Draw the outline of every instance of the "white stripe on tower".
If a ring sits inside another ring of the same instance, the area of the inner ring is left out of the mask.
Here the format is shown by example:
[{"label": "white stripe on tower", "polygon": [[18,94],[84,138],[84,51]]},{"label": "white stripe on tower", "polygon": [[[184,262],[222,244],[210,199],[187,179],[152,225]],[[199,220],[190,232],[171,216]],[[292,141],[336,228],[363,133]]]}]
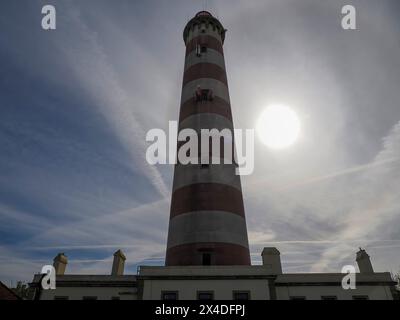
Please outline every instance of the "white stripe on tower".
[{"label": "white stripe on tower", "polygon": [[228,88],[225,84],[218,80],[210,78],[199,78],[201,79],[194,80],[188,83],[183,87],[182,91],[181,102],[182,104],[189,100],[193,98],[198,85],[203,88],[212,88],[214,96],[217,96],[229,103],[230,103]]},{"label": "white stripe on tower", "polygon": [[191,128],[195,130],[199,134],[201,133],[201,129],[219,129],[217,130],[228,129],[233,130],[233,126],[232,121],[222,116],[217,114],[207,113],[200,113],[188,117],[180,122],[179,127],[180,130],[187,128]]},{"label": "white stripe on tower", "polygon": [[241,191],[241,187],[240,178],[235,173],[235,166],[228,164],[221,164],[217,165],[210,164],[208,168],[204,168],[198,165],[188,164],[186,165],[180,165],[180,167],[175,170],[174,177],[173,191],[194,184],[210,183],[227,185],[237,189],[237,190]]},{"label": "white stripe on tower", "polygon": [[186,57],[185,64],[185,71],[194,65],[202,63],[210,63],[214,64],[218,66],[222,69],[225,70],[225,63],[223,55],[217,51],[213,49],[208,49],[206,54],[204,54],[199,57],[197,54],[196,50],[194,50]]},{"label": "white stripe on tower", "polygon": [[168,247],[172,247],[183,244],[215,242],[236,244],[245,247],[249,246],[248,245],[246,225],[243,217],[229,212],[219,211],[195,211],[182,214],[174,218],[174,223],[170,225]]}]

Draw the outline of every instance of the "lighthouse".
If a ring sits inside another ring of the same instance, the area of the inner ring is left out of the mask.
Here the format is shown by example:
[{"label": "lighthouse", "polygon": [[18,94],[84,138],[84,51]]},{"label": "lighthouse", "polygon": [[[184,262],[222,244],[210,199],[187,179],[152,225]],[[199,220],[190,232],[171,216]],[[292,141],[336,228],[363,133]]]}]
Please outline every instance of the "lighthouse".
[{"label": "lighthouse", "polygon": [[[204,163],[199,159],[198,163],[183,164],[179,162],[175,165],[166,255],[166,266],[201,265],[250,265],[250,258],[244,206],[240,178],[235,171],[238,165],[234,162]],[[223,48],[226,31],[220,22],[207,11],[200,11],[186,24],[183,34],[186,50],[179,119],[179,130],[192,129],[200,134],[201,129],[233,130],[233,125]],[[233,140],[224,142],[222,149],[229,143],[234,144]],[[178,151],[182,144],[178,141]],[[224,157],[223,149],[220,157]],[[213,159],[213,154],[208,155]]]}]

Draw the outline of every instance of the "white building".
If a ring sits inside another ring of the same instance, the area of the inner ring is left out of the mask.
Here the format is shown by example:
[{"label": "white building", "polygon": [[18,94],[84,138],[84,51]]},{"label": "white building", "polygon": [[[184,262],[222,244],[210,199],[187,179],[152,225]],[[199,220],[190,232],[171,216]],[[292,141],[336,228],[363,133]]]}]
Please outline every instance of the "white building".
[{"label": "white building", "polygon": [[357,262],[360,272],[355,274],[356,285],[355,289],[343,290],[342,283],[343,277],[347,274],[337,273],[304,273],[284,274],[282,270],[279,251],[275,248],[264,248],[262,255],[264,265],[246,266],[140,266],[137,275],[123,275],[125,257],[119,249],[115,254],[111,275],[72,275],[64,274],[67,264],[67,260],[64,254],[59,254],[54,260],[54,265],[57,273],[55,290],[42,290],[40,283],[43,275],[37,274],[30,285],[32,289],[33,298],[43,300],[57,300],[61,299],[78,300],[176,300],[241,300],[325,300],[367,300],[389,300],[398,299],[395,283],[389,272],[374,272],[368,254],[363,250],[357,251]]}]

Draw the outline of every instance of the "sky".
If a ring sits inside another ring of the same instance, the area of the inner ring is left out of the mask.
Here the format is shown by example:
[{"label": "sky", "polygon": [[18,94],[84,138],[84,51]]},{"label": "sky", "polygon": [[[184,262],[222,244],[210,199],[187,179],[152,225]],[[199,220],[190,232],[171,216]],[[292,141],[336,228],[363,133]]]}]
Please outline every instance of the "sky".
[{"label": "sky", "polygon": [[[182,34],[185,24],[198,10],[208,9],[219,19],[227,30],[224,48],[233,117],[236,128],[254,128],[261,113],[270,104],[286,104],[300,116],[301,131],[298,141],[287,149],[271,150],[255,139],[255,173],[241,178],[245,205],[252,263],[260,264],[262,247],[274,246],[280,249],[284,272],[339,272],[344,265],[355,264],[355,254],[359,247],[366,248],[376,271],[398,272],[400,267],[400,2],[396,0],[211,0],[206,1],[182,0],[159,1],[105,0],[2,0],[0,6],[0,280],[9,285],[19,280],[29,281],[61,251],[68,255],[67,273],[110,274],[113,252],[121,248],[127,256],[126,273],[136,274],[137,265],[164,265],[173,172],[171,165],[150,166],[145,160],[146,132],[153,128],[167,129],[169,121],[178,119],[185,50]],[[57,11],[57,30],[45,31],[41,28],[41,9],[44,4],[53,4]],[[357,30],[342,30],[341,25],[341,7],[350,3],[357,9]]]}]

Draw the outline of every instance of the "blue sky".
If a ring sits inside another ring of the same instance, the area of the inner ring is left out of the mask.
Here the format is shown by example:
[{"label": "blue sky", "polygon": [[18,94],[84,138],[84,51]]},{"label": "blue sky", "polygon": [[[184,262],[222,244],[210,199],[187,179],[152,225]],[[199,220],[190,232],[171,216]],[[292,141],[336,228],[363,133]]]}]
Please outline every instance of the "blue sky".
[{"label": "blue sky", "polygon": [[[65,252],[69,258],[68,273],[110,273],[112,253],[120,247],[127,255],[127,272],[134,273],[139,264],[163,264],[173,172],[171,166],[149,166],[145,159],[145,133],[152,128],[167,128],[169,120],[177,120],[184,59],[183,26],[204,5],[198,1],[141,1],[119,0],[51,1],[3,0],[0,8],[0,281],[29,280],[59,252]],[[256,140],[255,173],[242,179],[253,264],[259,263],[262,246],[275,246],[280,250],[285,272],[340,271],[342,265],[353,263],[358,246],[366,247],[376,270],[397,271],[400,267],[400,104],[400,40],[400,6],[397,0],[351,1],[357,10],[358,31],[345,31],[340,28],[341,7],[349,1],[285,0],[244,1],[213,0],[205,7],[218,16],[228,31],[224,48],[235,124],[236,128],[253,128],[259,115],[269,103],[282,103],[290,106],[300,115],[302,128],[301,137],[293,147],[280,151],[271,151]],[[41,9],[44,4],[54,4],[57,10],[57,30],[44,32],[41,28]]]}]

